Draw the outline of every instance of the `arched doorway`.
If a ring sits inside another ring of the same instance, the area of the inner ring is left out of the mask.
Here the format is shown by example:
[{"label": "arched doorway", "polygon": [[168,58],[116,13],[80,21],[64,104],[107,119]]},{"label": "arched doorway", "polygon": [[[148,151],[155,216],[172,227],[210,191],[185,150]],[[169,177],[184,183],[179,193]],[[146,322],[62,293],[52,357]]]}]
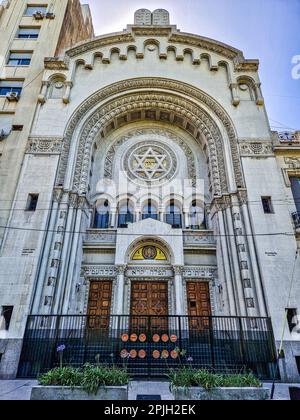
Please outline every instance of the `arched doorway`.
[{"label": "arched doorway", "polygon": [[171,284],[172,280],[172,272],[170,264],[170,259],[167,250],[161,244],[154,241],[150,241],[137,245],[134,249],[130,257],[130,263],[128,273],[128,279],[130,282],[130,306],[129,310],[131,319],[131,328],[139,332],[148,328],[152,330],[161,331],[166,330],[168,326],[168,318],[170,314],[170,308],[172,304]]}]

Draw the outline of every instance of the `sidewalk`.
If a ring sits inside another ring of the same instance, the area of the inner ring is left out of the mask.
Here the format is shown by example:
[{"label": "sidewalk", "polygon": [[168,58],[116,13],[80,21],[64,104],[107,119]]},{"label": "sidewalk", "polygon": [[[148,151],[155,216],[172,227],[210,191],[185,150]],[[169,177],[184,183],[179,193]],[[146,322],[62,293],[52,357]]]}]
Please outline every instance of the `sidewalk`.
[{"label": "sidewalk", "polygon": [[[38,383],[36,381],[28,380],[9,380],[5,381],[0,381],[0,400],[29,400],[32,387]],[[155,382],[135,381],[131,383],[129,391],[129,399],[132,401],[136,400],[137,395],[160,395],[163,401],[172,400],[173,398],[169,390],[169,384],[166,382]],[[300,387],[300,383],[298,384],[276,384],[275,395],[275,400],[290,400],[289,387]],[[265,386],[271,388],[271,384],[265,384]]]}]

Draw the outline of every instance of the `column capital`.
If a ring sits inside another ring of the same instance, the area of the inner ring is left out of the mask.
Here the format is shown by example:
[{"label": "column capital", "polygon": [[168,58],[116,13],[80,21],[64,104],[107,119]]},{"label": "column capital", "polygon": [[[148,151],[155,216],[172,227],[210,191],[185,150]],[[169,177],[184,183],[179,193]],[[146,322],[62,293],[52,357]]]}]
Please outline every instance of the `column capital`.
[{"label": "column capital", "polygon": [[118,275],[124,275],[127,268],[127,265],[123,264],[125,265],[116,265],[116,270]]},{"label": "column capital", "polygon": [[183,274],[184,266],[185,265],[174,265],[173,267],[175,275],[181,275]]}]

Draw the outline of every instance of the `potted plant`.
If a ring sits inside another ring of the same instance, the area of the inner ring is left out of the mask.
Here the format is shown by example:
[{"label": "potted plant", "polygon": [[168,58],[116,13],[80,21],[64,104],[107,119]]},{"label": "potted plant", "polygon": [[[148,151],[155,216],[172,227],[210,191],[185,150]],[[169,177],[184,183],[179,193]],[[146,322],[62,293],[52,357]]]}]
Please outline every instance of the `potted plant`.
[{"label": "potted plant", "polygon": [[111,367],[87,364],[81,369],[69,367],[58,367],[44,374],[39,377],[39,386],[33,387],[31,396],[31,400],[128,400],[128,391],[129,377],[126,369],[120,369],[115,367]]},{"label": "potted plant", "polygon": [[171,390],[176,400],[266,400],[270,399],[270,390],[263,387],[261,383],[252,373],[230,374],[226,375],[216,374],[206,370],[197,370],[185,367],[177,370],[172,370],[169,376],[171,384]]}]

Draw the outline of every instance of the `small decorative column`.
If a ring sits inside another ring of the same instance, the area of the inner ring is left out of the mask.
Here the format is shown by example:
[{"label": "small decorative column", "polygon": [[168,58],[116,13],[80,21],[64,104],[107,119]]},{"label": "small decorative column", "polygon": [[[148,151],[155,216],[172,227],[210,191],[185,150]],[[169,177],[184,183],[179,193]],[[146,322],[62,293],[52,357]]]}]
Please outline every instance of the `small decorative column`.
[{"label": "small decorative column", "polygon": [[117,271],[117,278],[115,294],[114,311],[113,315],[124,315],[124,299],[125,281],[125,277],[126,265],[120,265],[116,267]]},{"label": "small decorative column", "polygon": [[184,219],[184,226],[186,229],[192,225],[192,223],[190,223],[189,210],[189,208],[185,208],[183,211]]},{"label": "small decorative column", "polygon": [[111,209],[110,226],[112,229],[116,229],[117,227],[117,209],[116,207],[112,207]]},{"label": "small decorative column", "polygon": [[70,96],[72,87],[73,87],[73,83],[70,81],[68,82],[65,83],[66,90],[65,88],[65,93],[63,97],[63,103],[65,104],[69,104],[70,100]]},{"label": "small decorative column", "polygon": [[257,83],[255,84],[256,100],[256,104],[260,106],[264,105],[264,100],[261,89],[261,83]]},{"label": "small decorative column", "polygon": [[46,96],[48,88],[50,84],[48,81],[43,81],[42,84],[42,88],[40,93],[38,97],[38,103],[43,104],[46,102]]},{"label": "small decorative column", "polygon": [[173,267],[175,276],[175,282],[174,280],[175,288],[175,309],[176,315],[180,316],[184,316],[185,315],[184,310],[184,299],[183,278],[183,271],[184,267],[177,265]]},{"label": "small decorative column", "polygon": [[240,98],[238,94],[238,84],[236,83],[231,83],[230,86],[231,91],[232,95],[232,103],[234,106],[238,106],[240,103]]}]

